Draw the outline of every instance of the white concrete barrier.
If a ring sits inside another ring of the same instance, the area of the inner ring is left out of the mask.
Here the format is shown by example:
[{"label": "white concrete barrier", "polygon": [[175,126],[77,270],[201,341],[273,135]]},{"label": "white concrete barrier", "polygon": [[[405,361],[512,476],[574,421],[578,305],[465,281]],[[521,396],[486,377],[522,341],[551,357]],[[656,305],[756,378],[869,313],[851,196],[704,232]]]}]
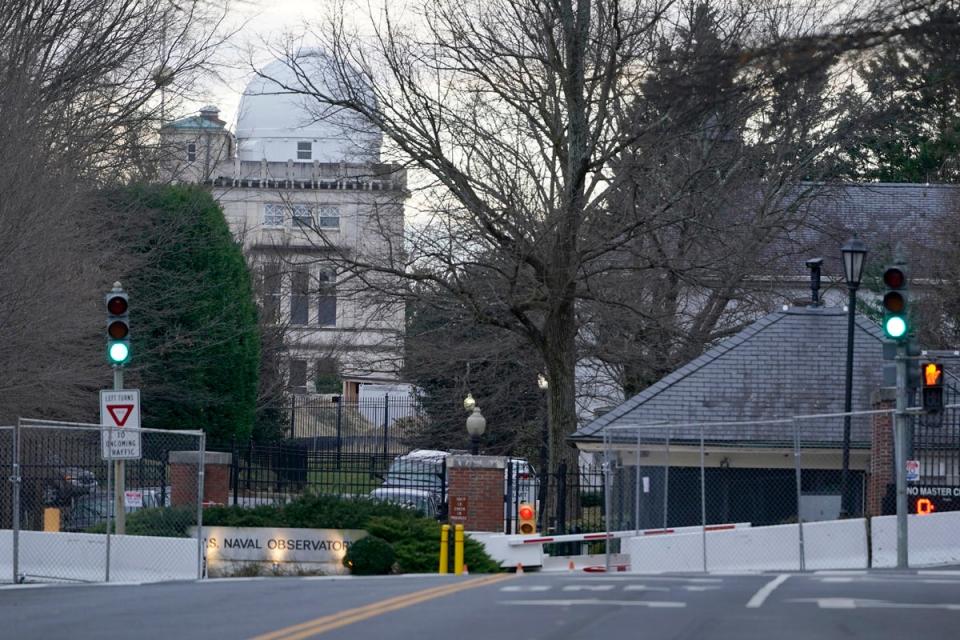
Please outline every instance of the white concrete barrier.
[{"label": "white concrete barrier", "polygon": [[[960,563],[960,512],[945,512],[926,515],[908,515],[908,558],[910,567],[946,565]],[[896,567],[896,516],[882,516],[871,518],[873,566],[879,568]]]},{"label": "white concrete barrier", "polygon": [[[739,528],[708,532],[706,536],[706,566],[708,571],[795,571],[800,569],[799,526],[792,524],[763,527]],[[803,527],[805,560],[805,569],[844,569],[867,568],[867,539],[864,519],[826,522],[805,523]],[[624,550],[630,555],[631,572],[704,571],[703,544],[704,536],[700,531],[667,535],[634,537],[626,540]]]},{"label": "white concrete barrier", "polygon": [[[102,534],[20,531],[18,572],[29,580],[104,581],[106,564],[106,536]],[[198,546],[196,538],[178,538],[113,535],[111,539],[110,580],[118,582],[150,582],[198,578]],[[0,581],[12,581],[12,530],[0,531]]]},{"label": "white concrete barrier", "polygon": [[499,562],[500,567],[513,568],[520,564],[526,567],[542,566],[544,557],[542,545],[521,545],[511,544],[511,536],[500,533],[484,532],[468,532],[469,536],[482,544],[490,557]]},{"label": "white concrete barrier", "polygon": [[862,569],[868,567],[868,543],[865,519],[848,519],[845,520],[810,522],[803,525],[805,558],[805,569],[810,570],[837,569]]}]

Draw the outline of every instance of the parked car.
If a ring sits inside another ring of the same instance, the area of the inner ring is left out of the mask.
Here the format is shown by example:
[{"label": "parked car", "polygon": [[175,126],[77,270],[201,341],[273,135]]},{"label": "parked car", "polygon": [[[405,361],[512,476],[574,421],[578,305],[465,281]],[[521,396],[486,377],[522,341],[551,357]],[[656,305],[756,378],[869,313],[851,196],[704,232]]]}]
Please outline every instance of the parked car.
[{"label": "parked car", "polygon": [[[114,497],[102,491],[76,498],[66,510],[62,527],[66,531],[83,531],[104,522],[109,518],[114,517],[116,510]],[[154,488],[137,489],[142,493],[143,508],[152,508],[164,506],[170,506],[170,489]],[[125,506],[124,511],[130,513],[137,511],[142,507]]]},{"label": "parked car", "polygon": [[397,487],[380,487],[371,494],[372,499],[399,505],[418,511],[427,517],[436,518],[440,515],[441,505],[435,493],[426,490]]},{"label": "parked car", "polygon": [[[453,452],[438,450],[414,450],[393,460],[385,476],[383,485],[370,494],[374,499],[401,504],[416,502],[427,497],[436,504],[435,515],[442,515],[446,512],[447,488],[445,469],[446,460]],[[539,484],[535,471],[526,458],[509,458],[510,476],[509,487],[506,472],[504,479],[504,496],[509,491],[510,499],[505,502],[505,515],[513,514],[509,519],[515,523],[515,515],[520,502],[536,504]],[[421,504],[425,511],[429,505]]]},{"label": "parked car", "polygon": [[54,456],[48,463],[43,466],[43,490],[42,498],[45,506],[67,506],[73,498],[94,493],[98,486],[95,474],[90,470],[77,466],[64,464],[58,457]]}]

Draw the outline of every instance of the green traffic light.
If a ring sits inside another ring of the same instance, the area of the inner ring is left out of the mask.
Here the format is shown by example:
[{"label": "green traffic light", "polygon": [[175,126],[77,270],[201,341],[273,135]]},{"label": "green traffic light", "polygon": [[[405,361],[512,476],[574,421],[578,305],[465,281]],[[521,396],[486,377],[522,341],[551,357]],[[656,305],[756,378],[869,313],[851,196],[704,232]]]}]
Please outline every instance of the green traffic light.
[{"label": "green traffic light", "polygon": [[885,322],[884,329],[887,335],[892,338],[901,338],[906,334],[907,328],[905,320],[899,316],[892,316],[887,318]]},{"label": "green traffic light", "polygon": [[108,357],[111,363],[116,364],[122,364],[128,360],[130,355],[130,349],[129,344],[124,341],[115,341],[108,344]]}]

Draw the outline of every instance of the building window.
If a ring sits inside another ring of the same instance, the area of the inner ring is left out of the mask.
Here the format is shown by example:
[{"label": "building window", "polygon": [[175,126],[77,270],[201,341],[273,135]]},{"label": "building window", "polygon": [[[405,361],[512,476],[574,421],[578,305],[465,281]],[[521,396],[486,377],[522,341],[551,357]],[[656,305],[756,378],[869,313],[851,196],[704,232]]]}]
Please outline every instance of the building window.
[{"label": "building window", "polygon": [[292,391],[303,393],[306,392],[307,376],[307,361],[293,359],[289,361],[289,386]]},{"label": "building window", "polygon": [[192,162],[196,161],[196,143],[187,143],[187,158],[188,162]]},{"label": "building window", "polygon": [[281,289],[281,272],[280,265],[276,263],[265,263],[262,268],[263,313],[264,321],[276,324],[279,320],[280,305],[282,292]]},{"label": "building window", "polygon": [[297,160],[312,160],[312,142],[306,141],[301,141],[297,143]]},{"label": "building window", "polygon": [[336,277],[334,273],[329,271],[320,273],[318,278],[319,282],[318,293],[318,312],[317,323],[321,326],[336,326],[337,305],[336,286]]},{"label": "building window", "polygon": [[316,361],[314,373],[314,382],[316,393],[337,394],[342,392],[342,381],[340,375],[340,369],[338,361],[332,357],[324,357]]},{"label": "building window", "polygon": [[264,226],[271,226],[276,227],[283,226],[284,222],[284,205],[269,203],[264,205],[264,213],[263,222]]},{"label": "building window", "polygon": [[313,221],[313,210],[309,205],[301,204],[296,204],[291,206],[291,217],[294,223],[305,226],[310,226]]},{"label": "building window", "polygon": [[339,208],[335,206],[320,206],[318,209],[318,223],[321,228],[325,228],[338,229],[340,219],[339,212]]},{"label": "building window", "polygon": [[292,273],[291,290],[291,297],[290,320],[291,324],[296,325],[304,325],[308,324],[309,309],[309,272],[305,270],[300,270]]}]

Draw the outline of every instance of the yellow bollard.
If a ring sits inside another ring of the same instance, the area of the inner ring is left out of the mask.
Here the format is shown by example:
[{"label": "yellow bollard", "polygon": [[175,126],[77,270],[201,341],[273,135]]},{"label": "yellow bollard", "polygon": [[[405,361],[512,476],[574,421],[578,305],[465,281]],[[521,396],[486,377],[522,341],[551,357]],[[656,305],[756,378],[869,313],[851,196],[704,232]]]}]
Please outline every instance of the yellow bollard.
[{"label": "yellow bollard", "polygon": [[61,529],[61,510],[57,508],[44,508],[43,515],[43,531],[48,532],[59,532]]},{"label": "yellow bollard", "polygon": [[448,574],[449,549],[449,536],[450,524],[444,524],[441,528],[440,549],[439,572],[441,574]]},{"label": "yellow bollard", "polygon": [[462,523],[455,526],[454,545],[454,571],[456,575],[462,575],[464,568],[464,531]]}]

